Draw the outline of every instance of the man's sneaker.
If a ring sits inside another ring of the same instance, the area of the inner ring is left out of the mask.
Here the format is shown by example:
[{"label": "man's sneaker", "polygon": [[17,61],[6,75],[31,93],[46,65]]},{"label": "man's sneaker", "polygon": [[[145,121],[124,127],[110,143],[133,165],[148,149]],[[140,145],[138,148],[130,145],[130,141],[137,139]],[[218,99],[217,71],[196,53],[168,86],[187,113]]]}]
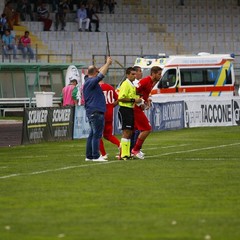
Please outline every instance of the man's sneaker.
[{"label": "man's sneaker", "polygon": [[109,160],[104,159],[101,155],[100,157],[96,159],[92,159],[92,161],[101,162],[105,162]]},{"label": "man's sneaker", "polygon": [[144,154],[141,150],[139,152],[144,156],[145,156],[145,152]]},{"label": "man's sneaker", "polygon": [[[145,156],[145,153],[140,150],[139,153],[143,156]],[[131,151],[131,155],[132,157],[135,156]]]},{"label": "man's sneaker", "polygon": [[135,151],[132,149],[131,153],[136,157],[140,159],[144,159],[144,156],[141,151]]},{"label": "man's sneaker", "polygon": [[85,158],[85,161],[92,161],[94,159]]},{"label": "man's sneaker", "polygon": [[133,159],[131,156],[122,156],[124,157],[120,157],[119,160],[125,160],[125,161]]},{"label": "man's sneaker", "polygon": [[101,155],[102,158],[106,160],[107,158],[108,160],[108,155],[107,154],[103,156]]}]

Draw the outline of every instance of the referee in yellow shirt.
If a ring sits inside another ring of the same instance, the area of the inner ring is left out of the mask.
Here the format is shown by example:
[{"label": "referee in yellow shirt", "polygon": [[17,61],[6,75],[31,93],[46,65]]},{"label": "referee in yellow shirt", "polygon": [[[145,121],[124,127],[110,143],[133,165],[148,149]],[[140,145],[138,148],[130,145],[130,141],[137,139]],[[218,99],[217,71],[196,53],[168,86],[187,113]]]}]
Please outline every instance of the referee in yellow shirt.
[{"label": "referee in yellow shirt", "polygon": [[133,83],[133,82],[136,78],[136,70],[132,67],[130,67],[126,69],[126,77],[127,77],[122,83],[119,89],[118,102],[119,100],[119,110],[118,114],[119,120],[122,126],[122,130],[121,147],[120,159],[127,160],[131,159],[130,146],[131,136],[133,132],[134,128],[134,114],[133,110],[134,104],[136,104],[141,105],[143,101],[136,93],[136,88]]}]

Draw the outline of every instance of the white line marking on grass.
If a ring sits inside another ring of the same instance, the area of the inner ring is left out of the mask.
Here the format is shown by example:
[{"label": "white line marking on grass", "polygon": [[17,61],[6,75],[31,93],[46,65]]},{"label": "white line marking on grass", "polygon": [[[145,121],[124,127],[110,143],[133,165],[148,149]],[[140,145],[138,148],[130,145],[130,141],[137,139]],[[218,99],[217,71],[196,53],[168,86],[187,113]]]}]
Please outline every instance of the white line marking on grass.
[{"label": "white line marking on grass", "polygon": [[195,161],[226,161],[226,159],[229,160],[234,161],[232,160],[238,161],[240,160],[240,156],[239,158],[231,158],[228,157],[224,158],[175,158],[175,160]]},{"label": "white line marking on grass", "polygon": [[80,168],[99,165],[106,164],[108,164],[116,162],[121,162],[119,161],[109,161],[111,162],[97,163],[89,164],[70,166],[54,169],[50,169],[39,171],[28,173],[20,173],[12,174],[4,176],[0,176],[0,179],[4,179],[13,177],[22,176],[26,176],[42,174],[52,172],[67,170],[69,169]]},{"label": "white line marking on grass", "polygon": [[231,143],[233,144],[222,145],[210,147],[208,147],[196,149],[185,150],[173,152],[165,153],[157,155],[152,155],[146,158],[150,158],[162,156],[166,156],[174,154],[185,153],[200,151],[205,150],[217,149],[219,148],[233,146],[240,145],[240,143]]},{"label": "white line marking on grass", "polygon": [[167,148],[180,147],[187,146],[191,144],[181,144],[179,145],[175,145],[162,147],[160,148]]},{"label": "white line marking on grass", "polygon": [[28,158],[32,158],[30,159],[35,158],[46,158],[49,156],[47,155],[29,155],[25,156],[18,157],[18,158],[22,159],[21,158],[25,159]]},{"label": "white line marking on grass", "polygon": [[189,144],[183,144],[181,145],[175,145],[162,147],[158,147],[148,148],[146,148],[150,150],[159,149],[165,149],[177,147],[181,147],[191,145]]},{"label": "white line marking on grass", "polygon": [[0,168],[1,169],[9,168],[6,166],[3,166],[1,167]]},{"label": "white line marking on grass", "polygon": [[13,177],[19,176],[24,174],[12,174],[10,175],[0,177],[0,179],[8,178]]},{"label": "white line marking on grass", "polygon": [[[111,162],[97,163],[80,165],[70,166],[54,169],[49,169],[41,171],[38,171],[30,173],[20,173],[12,174],[4,176],[0,176],[0,179],[4,179],[13,177],[22,176],[29,176],[34,175],[47,173],[52,172],[61,171],[70,169],[86,167],[99,165],[106,164],[121,162],[126,162],[124,161],[109,161]],[[165,153],[157,155],[148,156],[147,158],[152,158],[156,157],[163,156],[171,155],[181,153],[193,152],[205,150],[216,149],[224,147],[226,147],[240,145],[240,143],[231,143],[233,144],[222,145],[210,147],[201,148],[197,149],[193,149],[180,151]]]},{"label": "white line marking on grass", "polygon": [[159,147],[159,143],[155,144],[144,144],[144,146],[158,146],[158,150],[160,148],[169,148],[178,147],[187,146],[191,144],[181,144],[175,145],[165,146]]}]

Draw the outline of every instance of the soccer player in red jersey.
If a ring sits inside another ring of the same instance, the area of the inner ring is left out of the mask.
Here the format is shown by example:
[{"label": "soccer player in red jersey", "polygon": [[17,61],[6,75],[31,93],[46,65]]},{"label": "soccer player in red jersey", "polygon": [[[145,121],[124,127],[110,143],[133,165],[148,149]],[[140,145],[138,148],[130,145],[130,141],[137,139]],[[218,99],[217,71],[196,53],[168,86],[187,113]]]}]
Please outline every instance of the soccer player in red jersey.
[{"label": "soccer player in red jersey", "polygon": [[[113,112],[114,108],[118,103],[118,96],[115,90],[112,86],[108,84],[103,81],[102,80],[99,84],[104,94],[106,102],[106,111],[104,116],[105,122],[103,134],[103,137],[107,140],[114,144],[119,148],[120,147],[120,143],[119,139],[114,136],[113,133]],[[103,158],[105,159],[107,158],[107,154],[105,150],[103,141],[101,138],[100,143],[100,151]]]},{"label": "soccer player in red jersey", "polygon": [[136,105],[134,107],[134,128],[142,132],[139,135],[135,145],[132,150],[131,153],[137,157],[141,159],[145,159],[141,151],[140,150],[145,140],[150,133],[152,129],[148,119],[145,114],[144,111],[144,107],[149,108],[151,104],[149,97],[150,94],[152,89],[159,80],[161,76],[162,70],[163,69],[157,66],[155,66],[151,68],[150,75],[146,77],[141,79],[138,84],[137,90],[137,94],[138,94],[143,98],[144,102],[144,104],[140,106]]}]

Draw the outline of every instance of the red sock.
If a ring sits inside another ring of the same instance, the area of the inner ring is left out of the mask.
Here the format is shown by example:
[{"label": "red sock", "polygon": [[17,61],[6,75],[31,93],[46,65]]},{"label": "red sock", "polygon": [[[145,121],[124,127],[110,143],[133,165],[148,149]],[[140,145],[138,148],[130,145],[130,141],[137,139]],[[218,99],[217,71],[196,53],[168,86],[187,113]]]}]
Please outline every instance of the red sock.
[{"label": "red sock", "polygon": [[106,154],[105,147],[104,149],[104,144],[102,139],[100,139],[99,149],[102,156],[105,156]]},{"label": "red sock", "polygon": [[135,151],[140,151],[140,150],[142,147],[144,140],[143,140],[139,138],[138,138],[136,143],[133,149]]},{"label": "red sock", "polygon": [[116,145],[117,145],[118,148],[120,146],[120,142],[118,138],[113,135],[108,135],[103,137],[105,138],[105,139]]}]

